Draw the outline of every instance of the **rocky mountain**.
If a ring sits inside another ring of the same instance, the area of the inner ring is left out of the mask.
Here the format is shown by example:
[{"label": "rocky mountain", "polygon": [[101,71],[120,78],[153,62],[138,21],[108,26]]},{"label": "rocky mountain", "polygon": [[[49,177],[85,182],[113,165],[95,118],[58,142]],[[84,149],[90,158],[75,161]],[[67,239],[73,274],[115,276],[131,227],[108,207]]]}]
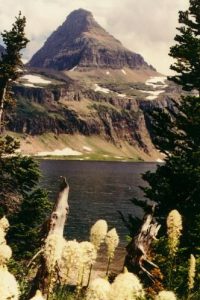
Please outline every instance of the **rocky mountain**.
[{"label": "rocky mountain", "polygon": [[137,69],[141,68],[148,69],[154,69],[146,63],[141,55],[132,52],[128,50],[116,39],[102,28],[95,20],[90,12],[83,9],[79,9],[74,11],[69,15],[64,23],[54,32],[49,37],[42,48],[33,56],[28,65],[32,67],[49,68],[60,70],[69,70],[75,67],[94,67],[118,69],[126,67],[133,69]]},{"label": "rocky mountain", "polygon": [[43,47],[32,57],[24,73],[13,88],[18,105],[6,116],[7,129],[21,140],[21,148],[24,153],[32,154],[69,148],[76,152],[80,159],[139,160],[151,161],[162,158],[152,143],[151,119],[148,111],[159,107],[172,109],[173,103],[170,98],[177,98],[180,92],[175,85],[167,81],[167,78],[155,71],[154,67],[149,66],[141,56],[128,50],[117,40],[98,25],[90,12],[80,9],[71,13],[66,20],[47,40]]}]

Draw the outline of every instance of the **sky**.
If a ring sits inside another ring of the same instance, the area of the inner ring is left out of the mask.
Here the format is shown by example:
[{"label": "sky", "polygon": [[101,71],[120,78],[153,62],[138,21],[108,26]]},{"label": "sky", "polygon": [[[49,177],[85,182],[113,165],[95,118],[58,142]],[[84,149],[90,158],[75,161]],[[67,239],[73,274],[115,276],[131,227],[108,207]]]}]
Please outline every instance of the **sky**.
[{"label": "sky", "polygon": [[176,32],[176,28],[178,24],[178,11],[187,9],[189,5],[189,0],[99,0],[101,1],[90,0],[0,0],[0,33],[5,29],[9,30],[20,10],[27,19],[26,33],[30,41],[24,53],[24,58],[29,59],[40,48],[51,33],[64,22],[68,14],[74,10],[81,8],[86,9],[92,12],[97,22],[110,33],[122,42],[124,46],[133,51],[141,54],[148,63],[153,65],[158,71],[166,75],[170,74],[169,67],[173,60],[168,55],[170,47],[175,44],[174,39]]}]

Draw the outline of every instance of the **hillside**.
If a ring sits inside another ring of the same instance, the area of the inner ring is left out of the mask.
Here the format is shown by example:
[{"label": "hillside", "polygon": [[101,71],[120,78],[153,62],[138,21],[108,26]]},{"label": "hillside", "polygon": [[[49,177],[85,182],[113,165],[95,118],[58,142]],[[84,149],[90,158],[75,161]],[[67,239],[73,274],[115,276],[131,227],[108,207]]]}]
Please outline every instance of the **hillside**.
[{"label": "hillside", "polygon": [[143,160],[149,161],[156,160],[161,158],[151,141],[151,120],[148,112],[158,106],[165,107],[173,105],[171,98],[177,98],[180,92],[175,85],[170,84],[165,77],[157,72],[153,67],[149,66],[141,56],[128,50],[118,41],[97,24],[90,12],[81,9],[71,13],[66,20],[47,40],[44,45],[32,58],[26,67],[26,71],[13,88],[17,101],[17,108],[7,115],[7,130],[18,136],[22,142],[22,149],[23,153],[36,154],[43,152],[51,152],[57,149],[53,154],[71,153],[72,157],[82,159]]}]

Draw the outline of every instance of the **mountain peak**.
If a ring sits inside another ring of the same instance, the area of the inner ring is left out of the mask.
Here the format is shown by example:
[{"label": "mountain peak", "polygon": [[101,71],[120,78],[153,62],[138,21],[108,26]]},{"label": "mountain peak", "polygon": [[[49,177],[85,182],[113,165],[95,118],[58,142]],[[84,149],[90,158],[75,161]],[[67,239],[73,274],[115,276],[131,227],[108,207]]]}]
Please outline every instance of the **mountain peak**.
[{"label": "mountain peak", "polygon": [[70,13],[63,24],[58,29],[52,33],[43,46],[32,58],[29,63],[29,66],[34,67],[50,68],[58,70],[69,70],[76,66],[83,67],[94,67],[119,69],[125,67],[136,69],[144,67],[145,68],[150,68],[141,55],[134,53],[122,46],[122,44],[99,25],[94,18],[91,12],[81,8]]},{"label": "mountain peak", "polygon": [[92,13],[89,11],[85,9],[81,8],[78,9],[73,11],[69,14],[67,18],[73,18],[77,16],[79,17],[83,16],[81,17],[93,17]]}]

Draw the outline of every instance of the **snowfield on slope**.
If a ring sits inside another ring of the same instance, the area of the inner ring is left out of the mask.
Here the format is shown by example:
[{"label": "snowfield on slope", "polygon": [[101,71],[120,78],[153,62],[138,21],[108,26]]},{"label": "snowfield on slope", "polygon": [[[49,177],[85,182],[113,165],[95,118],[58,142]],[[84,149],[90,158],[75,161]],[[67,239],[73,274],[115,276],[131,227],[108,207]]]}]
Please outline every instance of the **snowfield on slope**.
[{"label": "snowfield on slope", "polygon": [[[167,79],[167,77],[163,76],[156,76],[154,77],[150,77],[150,79],[146,80],[145,84],[148,86],[152,87],[154,90],[144,91],[146,90],[139,90],[143,93],[146,93],[150,95],[146,97],[146,100],[153,100],[157,99],[159,95],[165,92],[165,88],[169,86],[166,84],[165,83]],[[155,90],[155,89],[159,88],[159,90]]]},{"label": "snowfield on slope", "polygon": [[44,79],[37,75],[31,75],[29,74],[25,75],[19,78],[25,80],[32,84],[45,84],[47,85],[51,83],[52,81]]},{"label": "snowfield on slope", "polygon": [[106,88],[101,87],[97,84],[95,84],[94,92],[95,91],[96,92],[100,91],[98,92],[108,93],[112,92],[112,91]]},{"label": "snowfield on slope", "polygon": [[37,156],[77,156],[82,155],[82,153],[74,150],[70,148],[66,147],[68,148],[61,149],[63,150],[56,149],[53,151],[46,151],[37,153]]},{"label": "snowfield on slope", "polygon": [[114,93],[119,97],[124,98],[128,95],[124,94],[117,93],[113,91],[106,88],[101,87],[97,84],[95,84],[95,86],[94,91],[97,92],[102,92],[107,94],[110,93]]}]

